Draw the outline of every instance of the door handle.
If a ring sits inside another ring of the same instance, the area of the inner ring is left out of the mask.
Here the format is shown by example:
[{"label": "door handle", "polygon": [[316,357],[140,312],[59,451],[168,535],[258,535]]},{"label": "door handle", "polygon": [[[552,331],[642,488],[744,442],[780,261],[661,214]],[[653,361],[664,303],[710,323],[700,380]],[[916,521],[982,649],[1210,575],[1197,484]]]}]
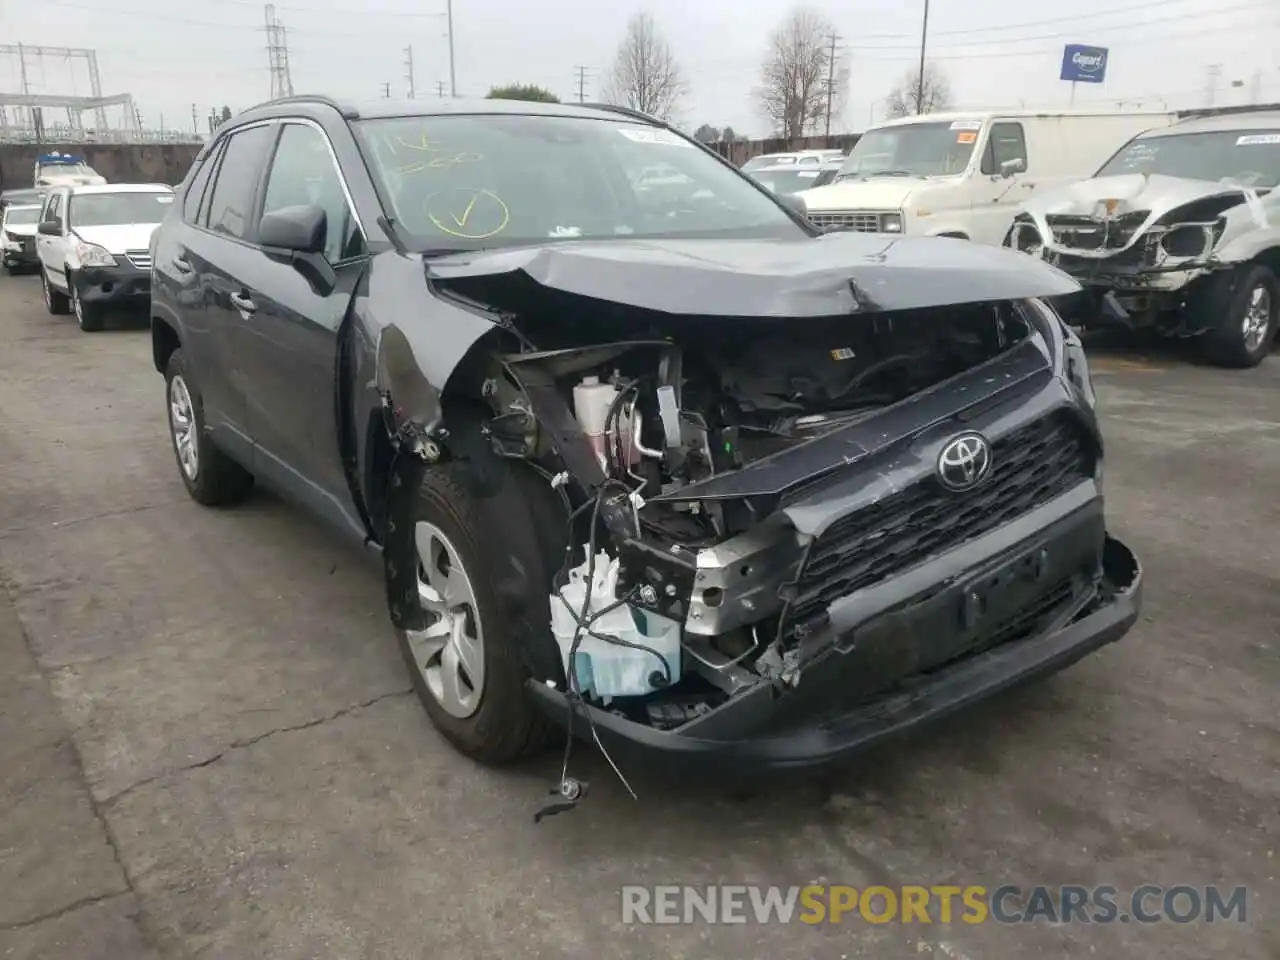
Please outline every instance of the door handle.
[{"label": "door handle", "polygon": [[241,313],[246,315],[255,312],[257,308],[255,303],[247,296],[242,294],[232,293],[229,298],[231,302]]},{"label": "door handle", "polygon": [[183,256],[178,256],[173,259],[172,263],[174,267],[179,273],[188,274],[193,271],[191,264]]}]

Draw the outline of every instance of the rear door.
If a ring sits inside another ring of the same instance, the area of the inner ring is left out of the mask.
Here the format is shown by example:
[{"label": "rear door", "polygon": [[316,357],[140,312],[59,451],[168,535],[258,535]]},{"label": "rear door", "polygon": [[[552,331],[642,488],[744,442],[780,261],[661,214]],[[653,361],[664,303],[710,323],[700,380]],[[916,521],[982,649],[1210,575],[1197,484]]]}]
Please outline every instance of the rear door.
[{"label": "rear door", "polygon": [[332,522],[365,532],[353,505],[339,446],[339,427],[336,400],[339,334],[367,259],[365,239],[329,140],[321,127],[307,120],[284,120],[265,182],[261,210],[263,215],[289,206],[312,205],[325,210],[327,226],[325,257],[336,277],[333,287],[315,286],[288,262],[256,250],[242,277],[252,299],[252,312],[241,333],[249,423],[254,442],[254,473],[274,479]]},{"label": "rear door", "polygon": [[[246,373],[242,347],[243,329],[250,315],[242,306],[250,299],[246,279],[258,256],[253,237],[254,217],[269,151],[278,128],[274,121],[234,130],[225,140],[193,223],[183,230],[180,250],[174,251],[187,270],[186,289],[196,307],[193,313],[198,323],[189,346],[195,362],[196,384],[201,393],[207,423],[229,453],[249,464],[252,438],[246,408]],[[180,273],[185,269],[175,263],[173,268]]]}]

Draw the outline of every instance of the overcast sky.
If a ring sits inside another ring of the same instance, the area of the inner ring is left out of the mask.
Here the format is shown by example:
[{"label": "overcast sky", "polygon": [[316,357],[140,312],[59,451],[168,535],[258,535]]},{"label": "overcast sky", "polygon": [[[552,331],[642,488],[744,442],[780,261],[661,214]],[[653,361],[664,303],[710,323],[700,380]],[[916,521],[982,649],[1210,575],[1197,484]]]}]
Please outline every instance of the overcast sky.
[{"label": "overcast sky", "polygon": [[[929,56],[948,76],[959,106],[1067,105],[1070,86],[1058,79],[1063,43],[1106,45],[1112,54],[1105,85],[1079,85],[1076,104],[1144,100],[1148,106],[1196,106],[1205,103],[1210,69],[1220,64],[1217,102],[1243,102],[1257,83],[1263,99],[1280,100],[1280,0],[931,0]],[[756,136],[769,132],[751,97],[771,31],[792,8],[775,0],[653,0],[634,6],[585,0],[453,0],[458,95],[482,96],[493,83],[518,82],[542,84],[563,98],[576,98],[576,66],[587,68],[587,98],[598,95],[628,17],[641,8],[651,13],[670,43],[690,86],[679,118],[691,128],[706,122]],[[133,93],[146,125],[190,126],[193,103],[203,119],[213,105],[241,109],[270,96],[262,5],[255,0],[0,0],[0,41],[97,48],[104,93]],[[394,96],[407,95],[404,46],[412,44],[418,96],[433,96],[449,75],[444,0],[370,0],[360,5],[339,0],[280,0],[276,15],[286,25],[294,91],[325,92],[341,97],[375,98],[389,81]],[[870,118],[883,118],[885,95],[917,59],[923,0],[817,0],[808,5],[831,19],[850,67],[850,93],[840,129],[862,130]],[[28,58],[31,92],[88,94],[87,72],[56,60]],[[0,56],[0,92],[18,92],[20,85],[16,57]]]}]

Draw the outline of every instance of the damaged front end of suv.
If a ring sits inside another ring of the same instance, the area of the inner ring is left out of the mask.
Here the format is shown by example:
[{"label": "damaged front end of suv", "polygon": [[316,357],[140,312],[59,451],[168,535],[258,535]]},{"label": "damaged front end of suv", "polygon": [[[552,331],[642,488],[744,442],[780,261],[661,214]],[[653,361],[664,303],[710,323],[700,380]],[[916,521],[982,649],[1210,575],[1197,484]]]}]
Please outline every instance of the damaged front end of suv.
[{"label": "damaged front end of suv", "polygon": [[1083,293],[1058,305],[1066,317],[1080,326],[1109,326],[1156,331],[1166,336],[1203,338],[1210,356],[1228,366],[1253,366],[1264,357],[1275,334],[1280,306],[1275,276],[1280,272],[1280,198],[1272,191],[1278,175],[1273,167],[1280,154],[1280,126],[1270,132],[1221,128],[1221,119],[1213,129],[1177,125],[1149,133],[1131,142],[1092,179],[1049,191],[1030,200],[1015,219],[1004,244],[1059,267],[1082,284]]},{"label": "damaged front end of suv", "polygon": [[[377,380],[399,445],[427,470],[479,439],[488,456],[530,465],[553,496],[528,503],[540,529],[567,527],[568,554],[555,582],[542,584],[541,622],[523,638],[528,694],[549,714],[617,750],[656,751],[702,764],[713,759],[760,768],[820,764],[1068,663],[1124,635],[1138,615],[1139,563],[1105,528],[1101,475],[1102,448],[1084,350],[1045,301],[1079,289],[1064,273],[1001,250],[935,240],[835,234],[796,243],[672,241],[579,242],[440,256],[420,265],[434,310],[426,317],[407,308],[376,330]],[[372,263],[369,299],[390,303],[381,290],[402,289],[409,260],[388,255]],[[422,626],[411,581],[392,589],[394,615],[405,630]],[[456,396],[483,410],[467,427],[449,419]]]}]

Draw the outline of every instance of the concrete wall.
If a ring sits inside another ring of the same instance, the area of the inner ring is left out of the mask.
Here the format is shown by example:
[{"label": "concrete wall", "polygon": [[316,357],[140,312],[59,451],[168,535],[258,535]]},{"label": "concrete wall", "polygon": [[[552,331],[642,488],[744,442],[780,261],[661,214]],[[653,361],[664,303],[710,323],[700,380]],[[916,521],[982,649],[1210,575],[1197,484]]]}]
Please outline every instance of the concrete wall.
[{"label": "concrete wall", "polygon": [[163,182],[176,186],[184,177],[200,148],[199,144],[83,144],[43,147],[26,144],[0,144],[0,189],[31,188],[34,162],[38,156],[55,150],[80,156],[110,182]]}]

